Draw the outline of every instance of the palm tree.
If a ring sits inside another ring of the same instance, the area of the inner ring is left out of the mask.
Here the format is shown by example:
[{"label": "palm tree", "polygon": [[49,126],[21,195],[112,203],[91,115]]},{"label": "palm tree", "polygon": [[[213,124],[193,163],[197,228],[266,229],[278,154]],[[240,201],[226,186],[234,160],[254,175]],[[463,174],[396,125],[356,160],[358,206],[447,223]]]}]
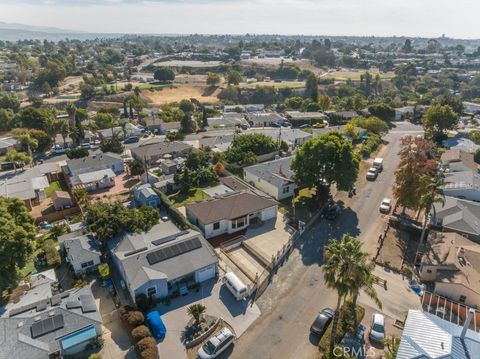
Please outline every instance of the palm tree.
[{"label": "palm tree", "polygon": [[347,234],[339,241],[332,240],[326,245],[324,253],[325,263],[322,268],[326,285],[329,288],[335,289],[338,295],[337,302],[332,324],[332,330],[330,339],[329,352],[332,353],[336,342],[336,335],[339,319],[339,314],[342,302],[347,295],[352,292],[353,284],[355,280],[354,271],[356,267],[356,261],[360,260],[364,260],[365,256],[361,249],[361,242]]},{"label": "palm tree", "polygon": [[70,125],[68,120],[62,119],[60,120],[58,120],[58,128],[63,140],[64,146],[65,148],[66,146],[66,139],[69,135],[70,131]]},{"label": "palm tree", "polygon": [[28,134],[23,134],[16,137],[21,146],[26,149],[29,156],[32,157],[32,154],[34,150],[38,147],[38,140],[37,140],[33,138]]},{"label": "palm tree", "polygon": [[[354,283],[355,285],[351,288],[351,292],[353,308],[357,308],[356,307],[357,300],[361,290],[366,294],[372,299],[374,300],[377,305],[381,310],[382,304],[378,297],[374,286],[376,278],[373,274],[373,272],[375,265],[373,262],[364,260],[356,263],[356,269],[353,274],[354,274]],[[364,253],[366,255],[368,254]]]},{"label": "palm tree", "polygon": [[79,207],[82,214],[83,214],[84,208],[87,206],[88,202],[88,192],[83,188],[78,188],[73,190],[73,196]]},{"label": "palm tree", "polygon": [[428,217],[431,211],[433,211],[433,217],[437,216],[436,215],[436,209],[434,205],[436,203],[445,204],[445,197],[443,192],[443,188],[445,185],[444,173],[439,172],[433,177],[427,176],[423,176],[421,179],[422,186],[424,189],[422,196],[420,198],[420,206],[424,211],[424,220],[422,228],[422,231],[414,263],[416,263],[418,258],[419,252],[423,245],[425,235],[428,222]]},{"label": "palm tree", "polygon": [[202,321],[203,314],[204,314],[206,310],[205,306],[199,303],[195,304],[191,304],[187,309],[188,316],[189,314],[194,320],[196,325],[199,325]]},{"label": "palm tree", "polygon": [[395,359],[397,355],[399,346],[400,344],[400,339],[397,335],[392,335],[384,339],[383,343],[385,348],[383,356],[386,359]]}]

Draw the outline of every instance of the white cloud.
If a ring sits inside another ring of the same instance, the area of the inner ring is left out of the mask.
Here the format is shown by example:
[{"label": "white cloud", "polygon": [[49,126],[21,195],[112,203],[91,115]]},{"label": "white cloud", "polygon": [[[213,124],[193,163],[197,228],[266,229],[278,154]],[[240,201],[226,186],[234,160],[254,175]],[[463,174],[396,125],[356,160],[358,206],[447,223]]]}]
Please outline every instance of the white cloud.
[{"label": "white cloud", "polygon": [[477,15],[480,10],[480,2],[465,0],[448,1],[444,0],[104,0],[100,1],[86,0],[56,0],[51,4],[30,0],[20,4],[11,0],[0,0],[1,7],[0,21],[59,27],[78,30],[99,32],[166,33],[259,33],[341,35],[380,35],[439,36],[443,33],[450,37],[480,38],[480,28],[477,24]]}]

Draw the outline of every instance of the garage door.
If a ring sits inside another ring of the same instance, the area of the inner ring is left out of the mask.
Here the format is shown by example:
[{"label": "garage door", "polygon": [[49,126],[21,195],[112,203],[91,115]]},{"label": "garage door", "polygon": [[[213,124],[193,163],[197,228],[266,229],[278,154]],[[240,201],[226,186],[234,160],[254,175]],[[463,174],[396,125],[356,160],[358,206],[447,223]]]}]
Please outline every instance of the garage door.
[{"label": "garage door", "polygon": [[215,266],[210,266],[210,267],[197,271],[197,282],[202,282],[204,281],[215,277]]}]

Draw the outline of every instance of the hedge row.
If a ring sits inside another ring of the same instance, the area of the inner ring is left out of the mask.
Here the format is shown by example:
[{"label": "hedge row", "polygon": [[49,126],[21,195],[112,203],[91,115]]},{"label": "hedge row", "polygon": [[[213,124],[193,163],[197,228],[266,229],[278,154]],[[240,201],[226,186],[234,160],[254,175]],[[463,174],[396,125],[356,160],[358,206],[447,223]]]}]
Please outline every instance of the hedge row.
[{"label": "hedge row", "polygon": [[122,321],[132,327],[131,335],[135,342],[137,350],[140,359],[158,359],[159,357],[158,349],[156,340],[153,338],[149,329],[145,324],[144,320],[144,316],[142,312],[135,310],[129,310],[124,307],[120,307],[120,316]]}]

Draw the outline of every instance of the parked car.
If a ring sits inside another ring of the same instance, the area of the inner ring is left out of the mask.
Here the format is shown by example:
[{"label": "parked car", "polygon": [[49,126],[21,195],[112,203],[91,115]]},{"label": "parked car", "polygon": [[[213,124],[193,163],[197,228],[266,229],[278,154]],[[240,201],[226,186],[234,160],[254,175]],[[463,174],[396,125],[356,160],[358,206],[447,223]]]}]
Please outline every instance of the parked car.
[{"label": "parked car", "polygon": [[319,313],[312,324],[310,328],[310,332],[321,337],[324,334],[334,315],[334,310],[333,310],[329,308],[325,308]]},{"label": "parked car", "polygon": [[367,171],[366,178],[369,180],[374,180],[376,179],[378,175],[378,171],[377,168],[373,167],[372,167]]},{"label": "parked car", "polygon": [[272,122],[270,125],[270,127],[279,128],[282,126],[280,124],[276,122]]},{"label": "parked car", "polygon": [[369,337],[370,340],[376,342],[381,342],[385,337],[385,319],[383,315],[378,313],[374,313],[372,316],[372,320],[371,325]]},{"label": "parked car", "polygon": [[232,332],[227,328],[223,328],[206,342],[198,351],[198,359],[209,359],[218,357],[221,353],[225,351],[234,341],[234,336]]},{"label": "parked car", "polygon": [[391,199],[389,198],[384,198],[381,203],[379,207],[379,209],[381,213],[389,213],[391,208]]},{"label": "parked car", "polygon": [[298,127],[302,129],[306,128],[310,128],[312,127],[308,124],[304,124]]},{"label": "parked car", "polygon": [[58,146],[56,146],[52,149],[52,153],[56,155],[61,154],[67,153],[66,152],[67,150],[68,149],[62,146],[56,145]]},{"label": "parked car", "polygon": [[326,213],[325,218],[329,220],[335,220],[340,213],[341,211],[341,206],[337,204],[335,204],[329,208]]},{"label": "parked car", "polygon": [[124,141],[125,144],[127,144],[139,142],[140,138],[137,136],[129,136],[131,137],[127,137]]}]

